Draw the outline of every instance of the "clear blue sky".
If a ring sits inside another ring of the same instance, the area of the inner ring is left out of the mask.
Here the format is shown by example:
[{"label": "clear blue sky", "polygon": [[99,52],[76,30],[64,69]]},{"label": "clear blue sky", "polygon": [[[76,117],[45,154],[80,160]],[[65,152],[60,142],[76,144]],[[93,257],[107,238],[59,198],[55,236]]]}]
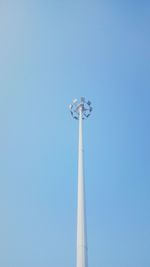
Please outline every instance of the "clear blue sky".
[{"label": "clear blue sky", "polygon": [[86,182],[88,226],[89,260],[89,267],[150,267],[150,105],[150,1],[112,1],[108,0],[96,1],[43,0],[11,1],[0,1],[0,267],[75,267],[76,253],[76,216],[78,123],[72,120],[68,110],[68,106],[74,97],[84,96],[92,101],[94,110],[91,118],[85,122]]}]

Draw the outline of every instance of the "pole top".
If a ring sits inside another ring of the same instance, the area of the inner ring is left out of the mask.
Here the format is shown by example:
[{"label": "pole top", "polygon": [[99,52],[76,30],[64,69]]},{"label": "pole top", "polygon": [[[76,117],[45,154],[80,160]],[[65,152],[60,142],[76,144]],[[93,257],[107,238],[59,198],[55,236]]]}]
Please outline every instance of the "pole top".
[{"label": "pole top", "polygon": [[79,118],[80,108],[82,111],[82,119],[85,119],[89,117],[90,116],[93,109],[91,105],[92,103],[90,101],[86,101],[85,97],[81,97],[80,100],[76,99],[73,100],[72,104],[69,105],[69,107],[71,114],[74,119],[78,120]]}]

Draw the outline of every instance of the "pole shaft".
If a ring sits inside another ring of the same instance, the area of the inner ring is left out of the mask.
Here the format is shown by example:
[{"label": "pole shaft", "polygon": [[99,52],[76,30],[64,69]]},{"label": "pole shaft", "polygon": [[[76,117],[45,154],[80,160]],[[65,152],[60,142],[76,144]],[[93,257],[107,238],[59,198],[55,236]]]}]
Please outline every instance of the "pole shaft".
[{"label": "pole shaft", "polygon": [[85,190],[84,171],[84,157],[83,138],[83,125],[82,114],[83,110],[81,105],[79,115],[79,147],[78,170],[78,196],[77,215],[77,267],[86,267],[88,266],[87,253],[87,243],[86,224],[86,218],[85,199]]}]

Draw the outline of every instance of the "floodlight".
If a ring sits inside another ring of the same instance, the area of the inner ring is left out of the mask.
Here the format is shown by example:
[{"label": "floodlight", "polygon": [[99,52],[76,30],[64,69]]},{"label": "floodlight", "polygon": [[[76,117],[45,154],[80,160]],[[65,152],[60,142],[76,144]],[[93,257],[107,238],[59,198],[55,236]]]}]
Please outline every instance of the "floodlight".
[{"label": "floodlight", "polygon": [[74,119],[78,120],[78,117],[76,116],[74,116]]},{"label": "floodlight", "polygon": [[91,101],[89,101],[86,103],[90,106],[92,104]]},{"label": "floodlight", "polygon": [[75,104],[79,101],[76,99],[75,99],[73,100],[73,104]]},{"label": "floodlight", "polygon": [[89,101],[85,101],[87,100],[83,97],[82,96],[80,101],[79,101],[76,99],[74,99],[72,104],[69,106],[71,113],[73,117],[73,118],[78,120],[79,118],[80,110],[82,110],[82,119],[88,118],[89,117],[91,112],[92,112],[91,102]]},{"label": "floodlight", "polygon": [[81,97],[81,102],[85,103],[83,102],[85,102],[85,98],[83,97]]}]

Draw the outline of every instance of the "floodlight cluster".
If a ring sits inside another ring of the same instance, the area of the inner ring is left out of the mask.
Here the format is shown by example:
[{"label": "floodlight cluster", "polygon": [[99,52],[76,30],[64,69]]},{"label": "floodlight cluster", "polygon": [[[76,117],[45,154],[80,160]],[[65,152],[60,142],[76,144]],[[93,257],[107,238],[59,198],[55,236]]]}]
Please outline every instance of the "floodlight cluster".
[{"label": "floodlight cluster", "polygon": [[90,116],[93,109],[91,105],[92,103],[89,101],[85,101],[87,100],[83,97],[82,96],[79,102],[77,99],[74,99],[72,104],[69,107],[72,117],[77,120],[79,119],[80,107],[82,110],[82,119],[85,119],[89,117]]}]

